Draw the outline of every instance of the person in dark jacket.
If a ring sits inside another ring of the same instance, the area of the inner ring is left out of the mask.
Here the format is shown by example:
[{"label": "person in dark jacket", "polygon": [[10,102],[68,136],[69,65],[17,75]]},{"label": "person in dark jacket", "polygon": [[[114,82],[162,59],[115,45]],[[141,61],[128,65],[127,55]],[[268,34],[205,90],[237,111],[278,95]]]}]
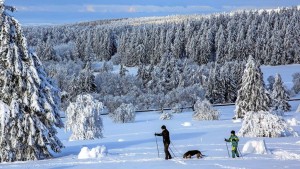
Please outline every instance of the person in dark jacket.
[{"label": "person in dark jacket", "polygon": [[237,149],[238,145],[239,139],[235,134],[235,132],[233,129],[231,132],[231,135],[229,139],[225,139],[226,142],[231,142],[232,144],[232,158],[235,158],[235,154],[238,158],[239,156],[239,154]]},{"label": "person in dark jacket", "polygon": [[160,128],[162,129],[162,133],[155,133],[155,136],[162,136],[163,138],[164,150],[165,154],[165,158],[166,160],[171,159],[172,159],[171,155],[169,151],[170,140],[169,131],[167,130],[165,125],[164,125]]}]

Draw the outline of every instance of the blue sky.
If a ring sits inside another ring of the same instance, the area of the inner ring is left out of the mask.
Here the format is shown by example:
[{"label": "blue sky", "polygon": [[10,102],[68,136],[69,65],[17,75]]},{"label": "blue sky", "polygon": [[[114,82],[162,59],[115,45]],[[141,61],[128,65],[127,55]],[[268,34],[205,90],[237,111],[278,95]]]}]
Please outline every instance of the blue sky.
[{"label": "blue sky", "polygon": [[134,17],[155,16],[162,16],[180,14],[205,14],[234,11],[241,9],[259,9],[296,6],[294,5],[300,5],[300,0],[6,0],[4,4],[17,7],[17,11],[12,14],[22,25],[39,24],[55,24],[70,23],[103,19],[122,18]]}]

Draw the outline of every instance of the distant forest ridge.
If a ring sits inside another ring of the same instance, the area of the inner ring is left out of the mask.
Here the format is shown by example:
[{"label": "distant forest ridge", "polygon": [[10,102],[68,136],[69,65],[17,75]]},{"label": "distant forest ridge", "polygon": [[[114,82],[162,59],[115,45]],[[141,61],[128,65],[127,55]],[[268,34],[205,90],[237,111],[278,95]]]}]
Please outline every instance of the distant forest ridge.
[{"label": "distant forest ridge", "polygon": [[[52,78],[62,91],[62,106],[64,110],[79,94],[86,93],[93,94],[94,98],[104,103],[109,112],[113,112],[124,103],[134,105],[139,110],[160,109],[169,108],[179,111],[183,107],[191,107],[199,100],[207,99],[214,104],[232,103],[236,101],[238,91],[241,85],[245,64],[250,55],[260,64],[271,65],[280,65],[296,63],[300,63],[300,8],[294,7],[273,10],[243,11],[224,14],[206,15],[193,15],[106,20],[56,26],[37,26],[25,27],[23,31],[26,35],[29,48],[33,50],[42,61],[48,74]],[[137,68],[137,75],[133,76],[126,70],[129,66]],[[268,77],[269,84],[265,86],[271,92],[274,77]],[[91,67],[94,63],[102,66],[97,71]],[[119,73],[115,73],[114,69],[116,65],[120,66]],[[300,89],[294,88],[292,92],[298,93]],[[297,82],[298,76],[293,77]]]},{"label": "distant forest ridge", "polygon": [[[300,12],[299,7],[292,7],[273,10],[242,11],[224,14],[204,15],[194,15],[138,18],[96,21],[90,22],[57,26],[48,26],[26,27],[24,29],[29,45],[35,49],[39,57],[43,60],[55,60],[57,61],[82,59],[82,61],[91,60],[109,61],[113,56],[121,60],[121,63],[126,66],[136,66],[142,64],[157,64],[161,58],[166,53],[176,58],[189,58],[201,65],[210,62],[224,63],[226,61],[245,61],[251,54],[260,64],[272,65],[276,65],[296,63],[300,63]],[[51,54],[44,52],[50,50]],[[52,47],[54,50],[47,49]]]}]

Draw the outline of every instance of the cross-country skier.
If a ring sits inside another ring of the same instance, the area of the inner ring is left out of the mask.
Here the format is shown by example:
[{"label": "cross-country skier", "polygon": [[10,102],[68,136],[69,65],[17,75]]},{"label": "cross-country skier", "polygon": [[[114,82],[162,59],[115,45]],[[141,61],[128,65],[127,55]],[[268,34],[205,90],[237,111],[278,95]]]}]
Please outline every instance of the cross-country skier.
[{"label": "cross-country skier", "polygon": [[166,160],[171,159],[172,159],[171,155],[168,149],[169,149],[170,142],[169,131],[167,130],[165,125],[163,125],[162,127],[161,125],[162,133],[155,133],[155,136],[162,136],[163,138],[164,147],[165,157]]},{"label": "cross-country skier", "polygon": [[231,142],[232,144],[232,158],[235,158],[235,154],[238,158],[239,156],[239,154],[237,149],[238,147],[239,138],[235,135],[235,131],[233,129],[231,132],[231,135],[229,139],[225,139],[226,142]]}]

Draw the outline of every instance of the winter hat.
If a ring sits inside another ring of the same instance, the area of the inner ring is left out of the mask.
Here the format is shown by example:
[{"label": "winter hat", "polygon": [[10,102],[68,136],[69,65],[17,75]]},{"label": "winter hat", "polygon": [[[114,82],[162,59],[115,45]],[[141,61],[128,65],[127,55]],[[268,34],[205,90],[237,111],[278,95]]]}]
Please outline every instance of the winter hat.
[{"label": "winter hat", "polygon": [[163,125],[162,124],[161,129],[166,129],[166,127],[167,126]]},{"label": "winter hat", "polygon": [[235,131],[233,130],[232,129],[231,134],[235,134]]}]

